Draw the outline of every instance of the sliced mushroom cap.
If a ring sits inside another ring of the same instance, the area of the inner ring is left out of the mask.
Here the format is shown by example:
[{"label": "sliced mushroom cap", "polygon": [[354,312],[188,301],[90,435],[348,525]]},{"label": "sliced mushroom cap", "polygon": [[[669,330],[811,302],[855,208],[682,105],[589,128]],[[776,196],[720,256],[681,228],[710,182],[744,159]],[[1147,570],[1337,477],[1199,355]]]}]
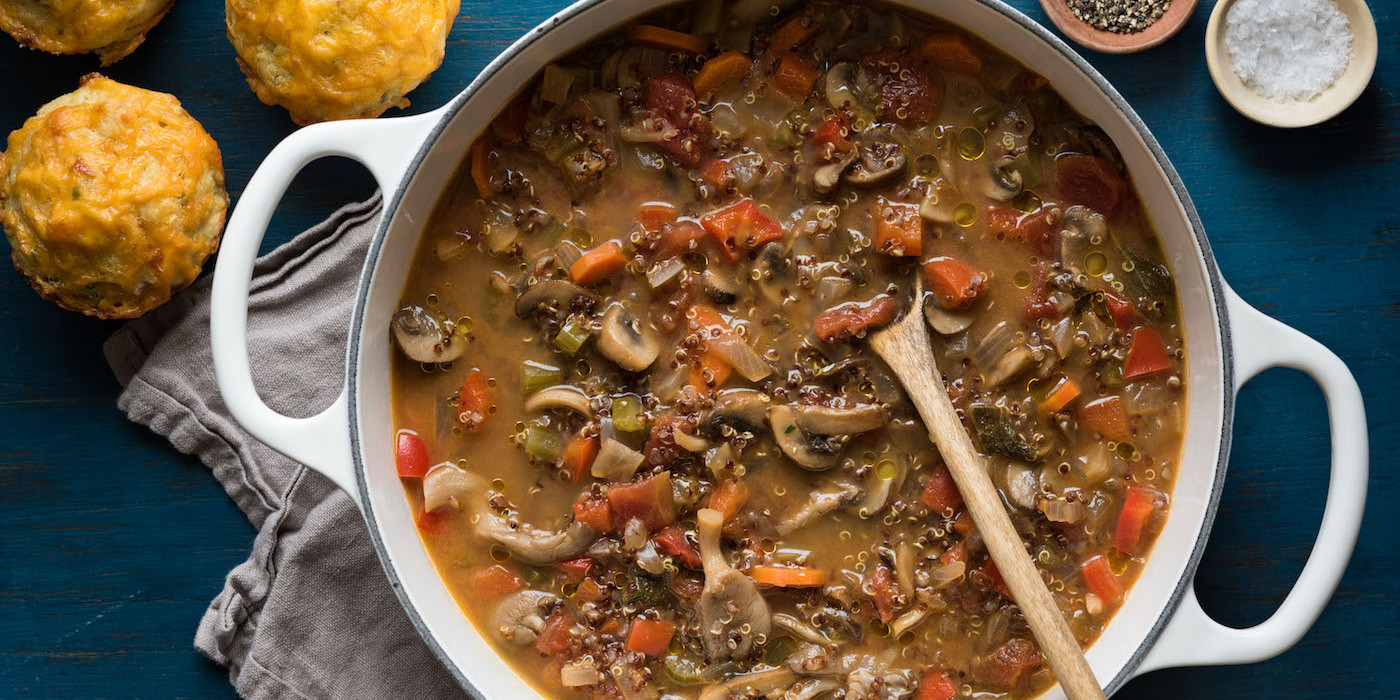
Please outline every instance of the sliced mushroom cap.
[{"label": "sliced mushroom cap", "polygon": [[923,219],[937,223],[952,223],[954,219],[954,210],[958,202],[957,192],[948,181],[940,177],[929,182],[925,190],[925,194],[920,206],[920,214]]},{"label": "sliced mushroom cap", "polygon": [[820,517],[837,509],[846,504],[854,501],[861,493],[861,488],[853,484],[840,482],[831,482],[812,492],[804,504],[785,517],[777,526],[778,534],[786,535],[803,527]]},{"label": "sliced mushroom cap", "polygon": [[578,303],[589,308],[598,302],[598,295],[579,286],[563,280],[552,279],[539,282],[530,287],[520,294],[516,301],[515,310],[516,315],[521,318],[529,318],[535,315],[543,306],[558,311],[568,311]]},{"label": "sliced mushroom cap", "polygon": [[542,591],[526,589],[511,593],[498,604],[492,619],[494,629],[505,641],[518,646],[525,646],[533,643],[543,629],[550,609],[558,602],[559,598],[553,594]]},{"label": "sliced mushroom cap", "polygon": [[482,483],[479,477],[462,469],[451,462],[444,462],[432,468],[423,478],[422,487],[424,498],[424,512],[430,512],[446,506],[457,508],[465,506],[470,507],[471,500],[481,489]]},{"label": "sliced mushroom cap", "polygon": [[701,423],[712,433],[722,435],[726,426],[737,432],[759,433],[761,430],[772,400],[765,393],[751,389],[732,389],[721,392],[711,410],[703,417]]},{"label": "sliced mushroom cap", "polygon": [[804,405],[792,407],[797,426],[804,431],[826,435],[853,435],[874,430],[886,424],[889,418],[885,409],[877,404],[861,404],[861,405],[839,408],[815,405]]},{"label": "sliced mushroom cap", "polygon": [[753,580],[730,566],[719,543],[724,517],[717,511],[706,508],[697,513],[700,554],[705,580],[701,595],[697,603],[701,620],[701,640],[707,658],[712,664],[731,659],[743,659],[767,640],[772,626],[771,611]]},{"label": "sliced mushroom cap", "polygon": [[564,409],[573,411],[586,418],[592,418],[594,414],[589,398],[581,389],[570,385],[556,385],[542,390],[530,396],[524,403],[525,412],[536,412],[554,409]]},{"label": "sliced mushroom cap", "polygon": [[397,345],[406,356],[417,362],[440,363],[456,360],[465,353],[467,342],[464,336],[456,332],[455,324],[451,322],[442,322],[424,309],[414,304],[397,311],[391,319],[391,330]]},{"label": "sliced mushroom cap", "polygon": [[881,183],[898,174],[903,170],[908,160],[903,147],[895,141],[871,138],[862,141],[858,149],[859,155],[845,175],[846,179],[853,184],[863,186],[871,186]]},{"label": "sliced mushroom cap", "polygon": [[742,288],[738,280],[731,275],[723,275],[713,268],[709,268],[701,276],[702,288],[710,299],[718,304],[726,305],[734,303],[738,296],[742,292]]},{"label": "sliced mushroom cap", "polygon": [[847,153],[837,154],[835,160],[816,167],[812,172],[812,184],[816,191],[821,194],[829,193],[837,186],[843,173],[855,162],[857,155],[853,150]]},{"label": "sliced mushroom cap", "polygon": [[981,166],[978,170],[976,179],[981,193],[992,199],[1005,202],[1010,200],[1022,192],[1024,185],[1024,179],[1022,173],[1013,167],[1014,156],[1008,154],[992,160],[990,164]]},{"label": "sliced mushroom cap", "polygon": [[596,342],[596,346],[600,353],[624,369],[634,372],[644,370],[656,360],[660,351],[660,340],[652,333],[642,327],[640,322],[620,304],[614,304],[608,310],[603,318]]},{"label": "sliced mushroom cap", "polygon": [[573,520],[564,530],[552,531],[539,529],[527,523],[514,523],[492,512],[481,512],[476,530],[478,535],[494,541],[508,549],[514,556],[525,563],[537,566],[547,566],[584,552],[597,536],[592,526]]},{"label": "sliced mushroom cap", "polygon": [[825,471],[840,465],[841,453],[849,437],[811,434],[798,427],[793,409],[784,405],[771,407],[769,414],[769,419],[775,441],[783,452],[796,463],[806,469],[814,471]]},{"label": "sliced mushroom cap", "polygon": [[780,667],[740,674],[722,682],[709,684],[699,692],[698,700],[726,700],[733,697],[788,697],[775,695],[775,691],[795,683],[798,679],[797,674],[790,669]]},{"label": "sliced mushroom cap", "polygon": [[1063,214],[1061,240],[1061,256],[1064,261],[1077,260],[1080,253],[1093,245],[1094,240],[1105,241],[1108,235],[1108,227],[1104,216],[1087,207],[1080,205],[1067,207]]},{"label": "sliced mushroom cap", "polygon": [[931,328],[942,335],[949,335],[961,332],[971,326],[978,315],[974,312],[952,312],[945,309],[938,303],[933,295],[927,295],[924,302],[924,313],[926,321]]}]

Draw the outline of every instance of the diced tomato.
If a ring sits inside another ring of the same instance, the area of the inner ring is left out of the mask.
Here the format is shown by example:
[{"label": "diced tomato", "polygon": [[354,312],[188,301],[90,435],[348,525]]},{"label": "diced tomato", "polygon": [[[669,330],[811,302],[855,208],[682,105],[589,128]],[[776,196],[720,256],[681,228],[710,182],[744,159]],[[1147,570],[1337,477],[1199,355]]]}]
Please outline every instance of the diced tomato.
[{"label": "diced tomato", "polygon": [[669,464],[677,459],[680,455],[681,450],[675,441],[675,432],[690,424],[672,412],[662,412],[656,416],[652,423],[645,445],[642,451],[645,458],[645,464],[654,465]]},{"label": "diced tomato", "polygon": [[888,295],[881,294],[866,302],[847,302],[822,312],[813,322],[814,332],[821,341],[829,343],[864,337],[867,332],[886,326],[893,322],[897,313],[897,305]]},{"label": "diced tomato", "polygon": [[473,595],[479,598],[489,598],[522,588],[524,583],[515,573],[503,565],[497,564],[477,570],[471,576],[469,587]]},{"label": "diced tomato", "polygon": [[529,99],[522,95],[512,100],[502,112],[493,120],[491,125],[492,133],[503,142],[513,145],[520,145],[524,139],[525,124],[528,115]]},{"label": "diced tomato", "polygon": [[1087,403],[1076,412],[1080,422],[1087,427],[1098,432],[1113,441],[1124,442],[1131,440],[1132,434],[1127,415],[1123,409],[1121,399],[1117,396],[1109,396]]},{"label": "diced tomato", "polygon": [[951,474],[946,466],[938,465],[934,470],[921,495],[920,500],[931,509],[941,514],[947,513],[961,509],[964,503],[963,499]]},{"label": "diced tomato", "polygon": [[664,121],[676,131],[675,136],[659,144],[660,148],[687,166],[697,166],[709,152],[712,127],[708,117],[696,112],[696,95],[689,82],[682,76],[672,73],[649,77],[643,84],[642,93],[643,104],[651,111],[654,117]]},{"label": "diced tomato", "polygon": [[1118,523],[1115,542],[1116,548],[1123,553],[1135,555],[1141,554],[1142,537],[1148,522],[1155,512],[1156,506],[1152,495],[1147,489],[1130,484],[1127,489],[1123,506]]},{"label": "diced tomato", "polygon": [[921,676],[917,689],[912,700],[951,700],[957,696],[958,690],[946,673],[938,670],[929,670]]},{"label": "diced tomato", "polygon": [[399,478],[425,477],[431,466],[429,454],[426,445],[415,432],[408,430],[401,430],[396,434],[395,451],[395,460]]},{"label": "diced tomato", "polygon": [[644,230],[653,233],[660,232],[665,225],[675,221],[677,214],[673,206],[663,203],[648,203],[641,207],[638,214],[638,222]]},{"label": "diced tomato", "polygon": [[[960,511],[954,520],[953,527],[958,534],[965,536],[971,532],[975,524],[970,514],[965,511]],[[960,541],[959,545],[963,544]]]},{"label": "diced tomato", "polygon": [[584,580],[595,561],[592,557],[586,555],[582,555],[559,561],[554,566],[571,582],[578,583]]},{"label": "diced tomato", "polygon": [[1057,257],[1057,253],[1059,229],[1052,220],[1051,208],[1041,207],[1030,213],[1023,213],[1006,206],[993,205],[988,207],[987,213],[988,231],[993,234],[1000,234],[1004,239],[1020,243],[1038,254],[1050,257]]},{"label": "diced tomato", "polygon": [[705,230],[694,221],[684,220],[662,226],[653,254],[656,259],[660,260],[676,256],[694,250],[705,235]]},{"label": "diced tomato", "polygon": [[1001,574],[994,560],[989,557],[982,568],[982,572],[990,588],[1010,600],[1014,599]]},{"label": "diced tomato", "polygon": [[701,220],[701,224],[715,242],[722,257],[728,262],[736,262],[744,252],[756,249],[771,241],[781,240],[784,235],[782,227],[761,212],[752,200],[747,198],[706,215]]},{"label": "diced tomato", "polygon": [[487,376],[479,369],[473,369],[466,378],[460,393],[458,405],[458,423],[468,432],[479,430],[485,423],[494,405],[493,394]]},{"label": "diced tomato", "polygon": [[[965,541],[960,541],[951,546],[940,555],[940,563],[945,565],[960,561],[966,562],[967,558],[967,547]],[[969,516],[966,521],[971,525],[971,517]],[[959,521],[963,520],[960,515]]]},{"label": "diced tomato", "polygon": [[584,578],[578,585],[575,595],[577,599],[587,602],[597,602],[605,598],[607,593],[603,586],[592,578]]},{"label": "diced tomato", "polygon": [[797,46],[817,32],[822,24],[816,14],[812,12],[802,12],[787,21],[770,35],[767,50],[768,54],[774,56],[784,54]]},{"label": "diced tomato", "polygon": [[574,283],[586,286],[605,280],[615,274],[626,265],[627,257],[620,242],[614,239],[606,242],[586,252],[570,267],[569,274]]},{"label": "diced tomato", "polygon": [[815,130],[812,138],[813,144],[821,148],[829,146],[832,153],[847,153],[855,146],[848,138],[851,132],[849,121],[844,113],[839,113],[823,121]]},{"label": "diced tomato", "polygon": [[1028,289],[1023,310],[1026,318],[1033,321],[1044,319],[1055,320],[1061,315],[1061,310],[1050,297],[1050,291],[1048,286],[1050,277],[1050,269],[1048,264],[1041,263],[1034,266],[1032,273],[1032,282]]},{"label": "diced tomato", "polygon": [[1093,156],[1078,154],[1062,155],[1054,161],[1053,177],[1056,191],[1062,199],[1070,203],[1086,206],[1111,218],[1130,195],[1127,184],[1114,167],[1102,159]]},{"label": "diced tomato", "polygon": [[669,471],[634,482],[610,486],[605,493],[611,507],[613,524],[620,531],[630,519],[639,519],[650,532],[675,522],[675,511]]},{"label": "diced tomato", "polygon": [[633,621],[626,644],[627,650],[653,657],[664,655],[677,627],[673,622],[656,620],[638,617]]},{"label": "diced tomato", "polygon": [[791,52],[782,55],[778,63],[773,79],[773,86],[776,91],[789,98],[797,101],[804,100],[811,92],[819,73],[817,69]]},{"label": "diced tomato", "polygon": [[727,188],[733,184],[733,175],[731,174],[728,161],[716,158],[705,158],[698,167],[701,178],[706,182],[720,188]]},{"label": "diced tomato", "polygon": [[438,510],[425,513],[418,517],[416,524],[419,530],[424,536],[433,537],[440,537],[445,533],[448,522],[455,511],[448,509],[438,509]]},{"label": "diced tomato", "polygon": [[976,75],[982,71],[982,62],[980,52],[970,39],[960,33],[947,32],[930,34],[919,47],[920,53],[932,61],[941,68],[948,70]]},{"label": "diced tomato", "polygon": [[573,504],[573,513],[576,520],[589,526],[598,533],[607,533],[612,531],[612,512],[609,499],[604,497],[586,496]]},{"label": "diced tomato", "polygon": [[1141,326],[1134,331],[1132,341],[1123,365],[1122,373],[1124,378],[1132,379],[1172,369],[1172,364],[1160,332],[1153,327]]},{"label": "diced tomato", "polygon": [[866,578],[862,591],[873,603],[879,618],[882,622],[888,624],[895,616],[898,595],[895,582],[891,570],[883,564],[879,564]]},{"label": "diced tomato", "polygon": [[988,275],[979,268],[966,262],[947,256],[938,256],[928,261],[924,266],[925,275],[939,303],[943,308],[951,310],[965,310],[988,288]]},{"label": "diced tomato", "polygon": [[918,205],[892,201],[882,196],[877,196],[875,203],[871,207],[871,216],[875,225],[875,251],[896,257],[917,256],[922,255],[923,224]]},{"label": "diced tomato", "polygon": [[711,494],[707,507],[720,513],[723,517],[723,522],[729,522],[739,513],[749,497],[749,489],[747,485],[735,479],[729,479],[720,483]]},{"label": "diced tomato", "polygon": [[1097,555],[1084,561],[1081,565],[1081,570],[1089,590],[1107,605],[1116,605],[1122,598],[1124,591],[1121,584],[1112,572],[1104,555]]},{"label": "diced tomato", "polygon": [[1137,316],[1132,304],[1128,301],[1108,291],[1102,291],[1103,299],[1117,328],[1130,328],[1137,324]]},{"label": "diced tomato", "polygon": [[580,435],[573,438],[566,448],[562,460],[565,468],[571,478],[572,483],[579,483],[588,472],[600,449],[600,442],[598,437]]},{"label": "diced tomato", "polygon": [[692,569],[700,569],[702,564],[699,554],[686,538],[685,533],[675,526],[667,526],[658,531],[651,538],[656,547],[664,554],[674,557],[685,566]]},{"label": "diced tomato", "polygon": [[1029,674],[1042,664],[1042,657],[1036,645],[1028,639],[1014,638],[1009,640],[986,658],[978,668],[978,676],[990,687],[997,690],[1008,691],[1021,688]]},{"label": "diced tomato", "polygon": [[546,621],[535,642],[534,647],[538,652],[547,656],[552,656],[567,650],[572,644],[574,631],[577,623],[573,616],[564,605],[557,605]]},{"label": "diced tomato", "polygon": [[881,87],[877,109],[880,116],[902,122],[924,122],[932,117],[942,97],[942,83],[921,57],[905,51],[889,50],[873,54],[864,61],[887,73],[888,77]]}]

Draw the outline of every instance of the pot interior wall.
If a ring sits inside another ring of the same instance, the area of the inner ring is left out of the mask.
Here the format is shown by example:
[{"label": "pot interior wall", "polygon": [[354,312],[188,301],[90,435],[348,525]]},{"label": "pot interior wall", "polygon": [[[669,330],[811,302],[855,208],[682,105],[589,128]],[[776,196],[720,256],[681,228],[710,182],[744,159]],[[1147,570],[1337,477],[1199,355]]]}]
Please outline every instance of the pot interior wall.
[{"label": "pot interior wall", "polygon": [[[388,321],[396,307],[418,238],[439,194],[477,134],[514,92],[551,59],[640,14],[668,3],[642,0],[585,1],[530,34],[489,67],[471,86],[469,102],[460,97],[442,111],[446,122],[420,155],[420,162],[371,255],[365,279],[369,286],[355,310],[361,331],[352,350],[352,408],[367,516],[393,580],[428,640],[458,677],[489,697],[539,697],[490,648],[463,615],[439,579],[418,536],[394,469],[387,361],[390,355]],[[1125,681],[1179,594],[1184,577],[1194,569],[1223,471],[1222,435],[1228,391],[1216,278],[1207,252],[1198,238],[1184,193],[1177,192],[1175,174],[1143,137],[1114,92],[1111,97],[1041,31],[1029,30],[1025,19],[999,3],[905,0],[896,3],[962,25],[1046,76],[1080,111],[1104,128],[1122,150],[1138,190],[1159,231],[1178,284],[1189,351],[1190,415],[1171,514],[1145,572],[1088,656],[1100,680],[1115,687]]]}]

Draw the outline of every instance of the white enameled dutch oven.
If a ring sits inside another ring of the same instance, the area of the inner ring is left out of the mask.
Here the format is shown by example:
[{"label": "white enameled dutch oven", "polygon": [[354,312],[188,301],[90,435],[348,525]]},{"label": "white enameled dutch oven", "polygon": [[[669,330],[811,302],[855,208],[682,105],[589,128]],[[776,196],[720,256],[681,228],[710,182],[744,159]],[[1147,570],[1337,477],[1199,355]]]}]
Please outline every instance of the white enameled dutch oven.
[{"label": "white enameled dutch oven", "polygon": [[[584,0],[565,9],[512,45],[449,104],[431,113],[405,118],[327,123],[299,130],[275,148],[254,175],[229,222],[213,287],[212,342],[216,374],[229,411],[249,432],[275,449],[327,475],[360,505],[387,575],[419,632],[467,691],[482,699],[541,697],[502,661],[459,609],[438,576],[421,541],[394,467],[390,390],[390,316],[396,311],[413,253],[436,201],[472,142],[502,105],[552,59],[667,2],[663,0]],[[963,26],[1044,75],[1079,110],[1104,129],[1121,150],[1139,192],[1160,233],[1179,289],[1190,361],[1189,420],[1170,516],[1140,579],[1087,657],[1102,685],[1111,692],[1137,674],[1172,666],[1250,663],[1275,656],[1294,644],[1318,617],[1341,578],[1361,526],[1367,476],[1367,437],[1360,389],[1342,362],[1317,342],[1249,307],[1221,280],[1201,224],[1179,177],[1141,120],[1098,72],[1040,25],[997,0],[895,0],[899,4]],[[315,417],[294,420],[271,411],[255,393],[246,352],[246,307],[251,271],[264,231],[283,191],[299,169],[314,159],[335,155],[357,159],[375,175],[387,202],[362,272],[349,333],[345,390],[331,407]],[[1235,395],[1241,383],[1274,365],[1300,369],[1320,384],[1329,410],[1332,446],[1330,486],[1316,544],[1294,588],[1271,619],[1246,630],[1227,628],[1207,617],[1198,603],[1191,584],[1212,523],[1225,477]]]}]

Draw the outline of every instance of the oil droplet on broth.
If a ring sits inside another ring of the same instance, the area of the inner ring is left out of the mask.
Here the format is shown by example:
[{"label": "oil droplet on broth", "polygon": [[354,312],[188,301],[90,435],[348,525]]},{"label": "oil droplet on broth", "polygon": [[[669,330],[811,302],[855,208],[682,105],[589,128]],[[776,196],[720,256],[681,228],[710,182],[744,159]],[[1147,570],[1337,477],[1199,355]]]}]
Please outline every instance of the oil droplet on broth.
[{"label": "oil droplet on broth", "polygon": [[957,137],[956,146],[960,156],[967,161],[975,160],[981,157],[985,151],[985,143],[984,138],[980,131],[970,126],[961,129]]},{"label": "oil droplet on broth", "polygon": [[953,215],[955,223],[959,226],[965,228],[974,224],[977,219],[977,214],[975,206],[969,202],[960,202],[954,209]]},{"label": "oil droplet on broth", "polygon": [[435,307],[439,302],[439,297],[435,294],[427,294],[425,301],[427,306],[431,307]]},{"label": "oil droplet on broth", "polygon": [[457,321],[457,328],[460,333],[471,333],[474,329],[474,320],[469,316],[462,316]]},{"label": "oil droplet on broth", "polygon": [[1013,208],[1022,213],[1031,213],[1036,211],[1043,205],[1043,200],[1033,190],[1025,190],[1012,199],[1011,204]]},{"label": "oil droplet on broth", "polygon": [[497,562],[504,562],[510,559],[511,556],[509,551],[502,547],[498,546],[492,546],[490,553],[492,559]]},{"label": "oil droplet on broth", "polygon": [[1023,269],[1021,270],[1017,270],[1013,275],[1013,284],[1019,289],[1025,289],[1029,287],[1031,283],[1031,273],[1028,271]]},{"label": "oil droplet on broth", "polygon": [[930,154],[923,154],[915,160],[916,173],[932,178],[937,176],[940,172],[941,168],[937,157]]},{"label": "oil droplet on broth", "polygon": [[898,474],[898,468],[895,462],[889,459],[885,459],[878,462],[875,466],[875,476],[882,480],[891,480]]},{"label": "oil droplet on broth", "polygon": [[1089,275],[1097,277],[1103,274],[1107,271],[1108,263],[1106,255],[1100,251],[1091,251],[1084,258],[1085,270]]}]

